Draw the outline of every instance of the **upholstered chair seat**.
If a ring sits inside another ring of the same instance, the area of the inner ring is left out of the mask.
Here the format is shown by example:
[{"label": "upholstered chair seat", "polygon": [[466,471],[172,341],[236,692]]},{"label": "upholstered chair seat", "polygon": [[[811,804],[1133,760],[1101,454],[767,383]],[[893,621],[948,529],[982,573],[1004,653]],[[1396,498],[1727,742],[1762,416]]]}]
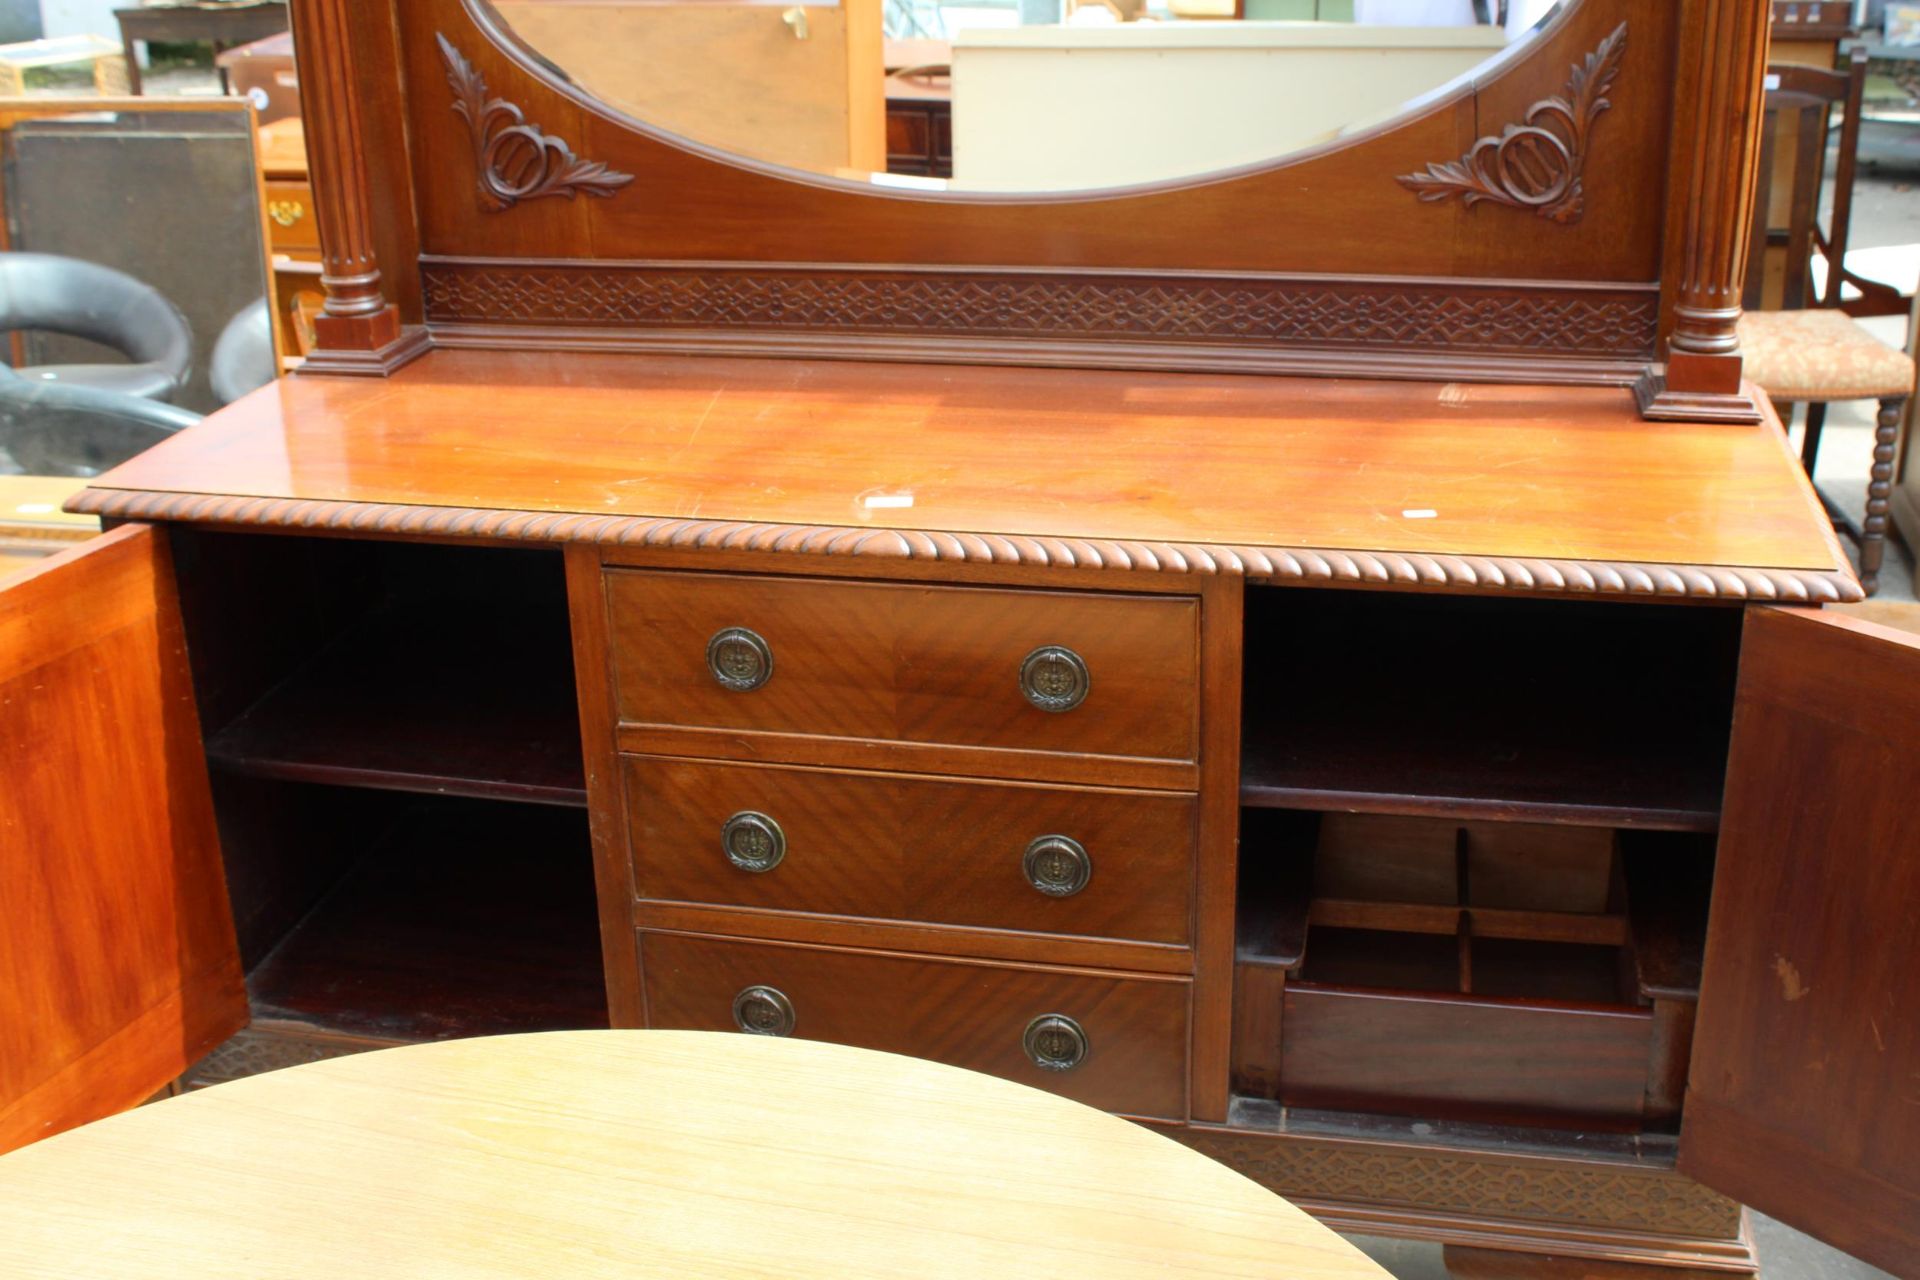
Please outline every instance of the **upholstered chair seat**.
[{"label": "upholstered chair seat", "polygon": [[1916,370],[1912,358],[1876,338],[1851,317],[1835,308],[1745,313],[1737,323],[1745,374],[1776,400],[1784,402],[1835,401],[1905,396],[1913,390]]}]

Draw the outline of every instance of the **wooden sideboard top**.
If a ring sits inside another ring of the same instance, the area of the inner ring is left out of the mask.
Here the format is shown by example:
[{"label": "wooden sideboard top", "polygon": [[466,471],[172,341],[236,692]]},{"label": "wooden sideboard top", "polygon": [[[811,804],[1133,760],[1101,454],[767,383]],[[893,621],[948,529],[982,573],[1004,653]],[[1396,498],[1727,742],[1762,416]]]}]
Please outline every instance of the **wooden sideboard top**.
[{"label": "wooden sideboard top", "polygon": [[263,389],[97,480],[74,507],[111,517],[549,541],[579,540],[1422,584],[1438,586],[1818,600],[1857,598],[1858,589],[1779,428],[1641,422],[1629,390],[651,355],[439,350],[388,379],[296,376]]}]

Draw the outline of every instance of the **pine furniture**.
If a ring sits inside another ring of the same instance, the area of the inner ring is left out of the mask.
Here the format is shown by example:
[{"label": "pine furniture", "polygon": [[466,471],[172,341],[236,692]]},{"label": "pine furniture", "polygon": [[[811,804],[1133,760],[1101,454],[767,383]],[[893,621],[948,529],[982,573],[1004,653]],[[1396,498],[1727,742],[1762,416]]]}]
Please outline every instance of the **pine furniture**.
[{"label": "pine furniture", "polygon": [[[281,1274],[429,1277],[883,1276],[959,1280],[1038,1268],[1067,1272],[1093,1265],[1112,1277],[1298,1276],[1305,1280],[1385,1280],[1385,1273],[1327,1230],[1268,1192],[1161,1136],[1033,1090],[923,1061],[804,1041],[735,1041],[689,1031],[531,1034],[399,1049],[284,1071],[109,1118],[0,1160],[0,1263],[10,1276],[192,1277],[196,1280]],[[1010,1125],[1049,1159],[1036,1164],[1005,1139]]]},{"label": "pine furniture", "polygon": [[68,514],[61,509],[68,498],[84,486],[84,480],[62,477],[11,475],[0,476],[0,574],[28,567],[98,533],[98,522],[90,517]]},{"label": "pine furniture", "polygon": [[327,297],[307,368],[101,479],[74,503],[117,527],[0,590],[0,681],[42,763],[0,786],[25,870],[0,1026],[37,1028],[0,1067],[0,1143],[16,1144],[131,1104],[182,1071],[196,1084],[384,1044],[607,1024],[780,1034],[907,1052],[1037,1085],[1164,1129],[1343,1228],[1443,1241],[1458,1276],[1752,1273],[1743,1201],[1895,1270],[1910,1268],[1920,1210],[1912,1000],[1918,650],[1912,638],[1818,610],[1861,592],[1767,403],[1743,377],[1737,330],[1766,48],[1759,5],[1586,0],[1478,81],[1338,147],[1195,183],[1089,196],[967,198],[871,189],[721,157],[622,117],[561,82],[477,3],[301,4],[294,6]]},{"label": "pine furniture", "polygon": [[315,220],[315,201],[309,179],[303,125],[298,114],[256,128],[255,140],[262,176],[278,353],[284,366],[292,358],[303,356],[312,343],[312,319],[323,303],[319,241]]},{"label": "pine furniture", "polygon": [[0,96],[18,98],[27,93],[26,74],[29,70],[86,63],[91,73],[95,92],[103,96],[115,96],[127,93],[128,65],[112,42],[98,36],[78,35],[37,39],[0,46]]}]

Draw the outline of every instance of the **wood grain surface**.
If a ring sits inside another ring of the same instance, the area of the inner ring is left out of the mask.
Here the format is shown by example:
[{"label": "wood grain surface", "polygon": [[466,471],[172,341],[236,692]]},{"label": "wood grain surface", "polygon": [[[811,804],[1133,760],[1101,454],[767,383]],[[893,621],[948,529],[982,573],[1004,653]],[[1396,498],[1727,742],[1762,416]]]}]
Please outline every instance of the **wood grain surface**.
[{"label": "wood grain surface", "polygon": [[1913,908],[1920,894],[1920,637],[1845,616],[1786,610],[1756,610],[1746,625],[1723,829],[1714,879],[1693,1057],[1681,1133],[1681,1170],[1897,1274],[1910,1274],[1920,1251],[1920,1069],[1920,937]]},{"label": "wood grain surface", "polygon": [[[1406,585],[1525,584],[1549,573],[1523,560],[1710,566],[1844,575],[1838,550],[1778,429],[1643,423],[1623,390],[673,357],[436,351],[388,380],[298,378],[279,381],[102,477],[84,497],[106,500],[117,490],[223,496],[217,504],[180,504],[179,518],[324,525],[329,502],[663,519],[642,536],[717,545],[744,526],[764,526],[768,546],[850,551],[865,539],[868,554],[1060,562],[1062,548],[1025,549],[1014,539],[1104,539],[1096,564],[1112,560],[1186,570],[1195,556],[1176,547],[1321,548],[1388,556],[1508,557],[1513,563],[1409,568]],[[1602,571],[1595,589],[1755,595],[1783,587],[1733,574],[1636,587],[1632,572],[1611,589]],[[953,550],[918,550],[888,530],[953,531]],[[850,531],[833,539],[807,537],[813,527]],[[525,520],[490,522],[509,538]],[[359,528],[380,527],[379,512],[362,512]],[[289,507],[225,499],[289,499]]]},{"label": "wood grain surface", "polygon": [[[1190,940],[1197,800],[1190,795],[1053,787],[638,757],[624,760],[637,895],[642,898],[1182,944]],[[1079,841],[1093,866],[1087,885],[1069,897],[1050,897],[1031,886],[1022,869],[1029,842],[1055,833]],[[733,866],[722,850],[721,829],[732,814],[755,811],[777,821],[786,838],[785,857],[769,871],[755,872]]]},{"label": "wood grain surface", "polygon": [[247,976],[254,1019],[391,1044],[522,1031],[594,1029],[609,1025],[585,814],[538,805],[441,801],[412,803],[387,828],[357,831],[366,853]]},{"label": "wood grain surface", "polygon": [[662,1032],[583,1032],[462,1041],[345,1057],[235,1082],[131,1112],[0,1159],[0,1271],[22,1280],[83,1274],[94,1280],[241,1280],[293,1275],[442,1280],[568,1275],[716,1280],[750,1275],[915,1280],[984,1280],[1012,1275],[1097,1273],[1112,1280],[1287,1276],[1294,1280],[1386,1280],[1357,1250],[1256,1184],[1165,1137],[1041,1092],[928,1062],[799,1041]]},{"label": "wood grain surface", "polygon": [[[918,263],[1213,270],[1638,281],[1657,277],[1672,98],[1671,50],[1679,14],[1673,5],[1589,1],[1562,7],[1536,42],[1376,128],[1358,130],[1332,143],[1230,171],[1106,191],[933,194],[830,179],[717,153],[611,109],[548,71],[484,8],[464,0],[419,0],[393,6],[405,53],[403,117],[414,151],[422,246],[428,254],[539,259],[576,255],[618,260]],[[1455,159],[1481,136],[1522,121],[1540,99],[1566,92],[1568,74],[1625,18],[1632,29],[1627,65],[1594,132],[1580,219],[1557,223],[1525,209],[1423,202],[1392,179]],[[491,89],[584,157],[638,176],[634,185],[610,200],[528,200],[509,218],[476,217],[470,140],[449,105],[434,35],[445,33],[484,74]]]},{"label": "wood grain surface", "polygon": [[[871,952],[647,933],[640,940],[650,1027],[716,1031],[734,1029],[733,1000],[747,986],[770,985],[788,997],[795,1012],[793,1035],[920,1057],[999,1075],[1127,1116],[1185,1119],[1189,983],[1170,977],[1122,976],[1086,970],[931,959]],[[1030,1021],[1046,1014],[1062,1014],[1080,1023],[1091,1046],[1082,1064],[1069,1070],[1042,1070],[1027,1058],[1021,1039]]]},{"label": "wood grain surface", "polygon": [[[1198,608],[1191,598],[1027,591],[622,570],[608,573],[609,624],[617,713],[621,722],[1191,761],[1198,755]],[[1048,645],[1065,646],[1083,658],[1091,680],[1085,700],[1068,711],[1042,711],[1023,696],[1019,673],[1027,655]],[[721,685],[708,667],[708,641],[728,628],[748,628],[764,640],[773,655],[770,679],[745,692]]]},{"label": "wood grain surface", "polygon": [[1286,985],[1279,1076],[1281,1100],[1293,1105],[1527,1123],[1637,1125],[1647,1084],[1651,1017],[1640,1010],[1561,1007],[1467,997]]},{"label": "wood grain surface", "polygon": [[565,568],[586,787],[595,885],[610,1023],[617,1028],[643,1027],[645,1018],[640,988],[637,943],[632,927],[633,873],[628,847],[625,795],[613,731],[613,699],[607,638],[607,618],[601,563],[596,547],[576,545],[565,548]]},{"label": "wood grain surface", "polygon": [[125,526],[14,577],[0,596],[0,758],[7,782],[0,790],[0,1121],[1,1151],[140,1102],[246,1022],[247,1008],[166,539],[155,528]]}]

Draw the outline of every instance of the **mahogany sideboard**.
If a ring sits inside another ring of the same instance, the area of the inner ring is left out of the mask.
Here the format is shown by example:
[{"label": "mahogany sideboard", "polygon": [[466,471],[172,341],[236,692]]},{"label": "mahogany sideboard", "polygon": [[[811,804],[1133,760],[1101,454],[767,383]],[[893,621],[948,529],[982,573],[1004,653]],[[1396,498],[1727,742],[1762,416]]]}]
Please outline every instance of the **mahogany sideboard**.
[{"label": "mahogany sideboard", "polygon": [[191,1084],[386,1043],[604,1024],[787,1033],[931,1057],[1038,1085],[1173,1133],[1346,1229],[1442,1241],[1456,1276],[1629,1280],[1754,1270],[1745,1203],[1905,1275],[1920,1275],[1920,645],[1822,607],[1860,592],[1773,414],[1743,375],[1738,330],[1768,42],[1760,0],[1570,0],[1525,40],[1395,117],[1291,157],[1142,187],[1026,195],[892,189],[719,153],[592,98],[481,0],[292,0],[323,302],[306,366],[98,480],[73,503],[114,527],[1,589],[0,1148],[130,1105],[184,1074]]},{"label": "mahogany sideboard", "polygon": [[0,1142],[13,1145],[135,1101],[183,1071],[194,1084],[380,1044],[602,1024],[788,1033],[925,1056],[1021,1080],[1164,1128],[1345,1228],[1446,1241],[1460,1275],[1531,1254],[1588,1277],[1635,1265],[1750,1272],[1744,1200],[1910,1275],[1920,1206],[1916,941],[1920,642],[1812,607],[1859,594],[1777,425],[1646,424],[1627,390],[647,356],[440,351],[383,380],[298,377],[264,389],[95,482],[75,503],[115,527],[0,590],[8,904]]}]

